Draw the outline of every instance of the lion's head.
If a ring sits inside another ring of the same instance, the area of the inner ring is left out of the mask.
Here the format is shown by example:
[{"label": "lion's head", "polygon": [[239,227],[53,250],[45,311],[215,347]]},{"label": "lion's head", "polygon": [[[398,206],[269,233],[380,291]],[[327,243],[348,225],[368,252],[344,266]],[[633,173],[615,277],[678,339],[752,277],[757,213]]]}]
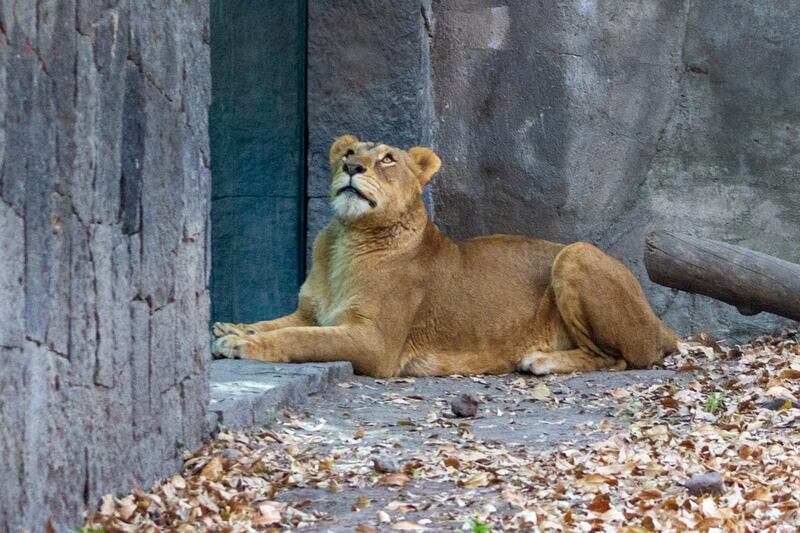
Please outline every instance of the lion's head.
[{"label": "lion's head", "polygon": [[406,151],[383,144],[360,141],[350,134],[336,138],[330,149],[331,181],[330,191],[334,210],[337,216],[345,220],[361,219],[378,221],[398,219],[420,200],[422,188],[440,168],[441,160],[430,148],[414,147]]}]

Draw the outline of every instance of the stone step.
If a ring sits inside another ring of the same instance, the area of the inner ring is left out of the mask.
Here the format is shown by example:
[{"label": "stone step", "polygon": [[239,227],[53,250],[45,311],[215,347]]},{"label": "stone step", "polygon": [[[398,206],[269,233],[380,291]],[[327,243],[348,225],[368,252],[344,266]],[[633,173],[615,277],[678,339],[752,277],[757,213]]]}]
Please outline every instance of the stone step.
[{"label": "stone step", "polygon": [[300,405],[311,395],[320,393],[353,375],[352,367],[349,362],[282,364],[245,360],[222,359],[213,361],[210,366],[210,396],[209,421],[211,431],[219,427],[242,428],[266,424],[274,417],[276,411],[282,408]]}]

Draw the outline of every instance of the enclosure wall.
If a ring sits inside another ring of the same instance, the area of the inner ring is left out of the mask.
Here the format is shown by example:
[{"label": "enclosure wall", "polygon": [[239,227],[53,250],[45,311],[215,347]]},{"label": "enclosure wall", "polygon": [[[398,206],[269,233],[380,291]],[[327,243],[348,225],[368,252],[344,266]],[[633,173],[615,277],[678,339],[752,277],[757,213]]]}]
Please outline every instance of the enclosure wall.
[{"label": "enclosure wall", "polygon": [[650,283],[642,266],[644,236],[652,229],[661,228],[742,245],[798,263],[800,257],[800,3],[793,1],[760,2],[723,0],[633,1],[572,0],[563,2],[437,0],[433,6],[435,25],[431,50],[436,121],[435,145],[443,161],[442,172],[433,184],[438,220],[444,231],[457,238],[496,232],[522,233],[561,242],[588,240],[621,259],[636,273],[656,311],[683,334],[704,330],[723,337],[744,338],[787,322],[769,313],[745,318],[732,307],[709,298],[663,288]]},{"label": "enclosure wall", "polygon": [[146,487],[157,477],[177,470],[184,449],[199,446],[208,402],[207,370],[209,170],[207,111],[210,94],[207,1],[135,0],[80,2],[73,0],[4,0],[0,2],[0,339],[0,531],[44,530],[49,521],[58,531],[81,522],[80,511],[96,505],[103,494],[128,490],[137,483]]},{"label": "enclosure wall", "polygon": [[492,233],[518,233],[561,242],[588,240],[623,260],[636,273],[656,311],[683,335],[701,330],[739,339],[788,323],[774,315],[742,316],[732,307],[713,300],[657,286],[648,280],[642,263],[645,234],[656,227],[738,244],[799,263],[800,257],[800,3],[792,1],[760,2],[719,0],[633,1],[570,0],[563,2],[457,0],[341,2],[319,0],[309,6],[309,237],[329,219],[325,154],[332,137],[349,131],[366,139],[402,146],[431,143],[444,163],[431,185],[438,225],[456,240]]},{"label": "enclosure wall", "polygon": [[307,90],[308,158],[307,254],[310,264],[310,250],[317,233],[331,218],[328,151],[334,138],[345,133],[353,134],[364,140],[382,142],[406,148],[416,144],[430,145],[433,126],[428,17],[430,2],[425,0],[314,0],[308,2]]}]

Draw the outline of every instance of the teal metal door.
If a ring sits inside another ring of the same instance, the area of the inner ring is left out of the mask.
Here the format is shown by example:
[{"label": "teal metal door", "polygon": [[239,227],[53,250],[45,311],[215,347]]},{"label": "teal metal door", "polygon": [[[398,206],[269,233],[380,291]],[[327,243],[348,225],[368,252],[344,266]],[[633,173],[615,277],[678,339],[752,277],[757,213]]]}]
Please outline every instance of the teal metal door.
[{"label": "teal metal door", "polygon": [[211,0],[211,47],[212,103],[209,120],[212,182],[212,259],[211,278],[212,320],[248,322],[273,318],[291,312],[296,306],[297,290],[304,270],[305,148],[305,2],[296,0],[267,1],[259,0]]}]

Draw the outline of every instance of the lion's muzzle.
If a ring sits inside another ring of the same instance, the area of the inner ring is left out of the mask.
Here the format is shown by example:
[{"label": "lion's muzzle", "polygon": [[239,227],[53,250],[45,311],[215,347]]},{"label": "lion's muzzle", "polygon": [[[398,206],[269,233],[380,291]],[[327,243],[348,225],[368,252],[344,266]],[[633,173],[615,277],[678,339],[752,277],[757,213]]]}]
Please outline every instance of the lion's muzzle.
[{"label": "lion's muzzle", "polygon": [[376,202],[368,197],[361,191],[353,185],[349,184],[339,189],[336,193],[336,196],[340,196],[341,194],[348,193],[354,194],[367,202],[373,209],[376,205]]}]

